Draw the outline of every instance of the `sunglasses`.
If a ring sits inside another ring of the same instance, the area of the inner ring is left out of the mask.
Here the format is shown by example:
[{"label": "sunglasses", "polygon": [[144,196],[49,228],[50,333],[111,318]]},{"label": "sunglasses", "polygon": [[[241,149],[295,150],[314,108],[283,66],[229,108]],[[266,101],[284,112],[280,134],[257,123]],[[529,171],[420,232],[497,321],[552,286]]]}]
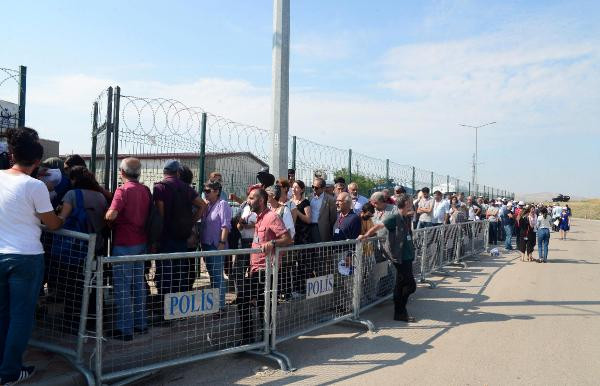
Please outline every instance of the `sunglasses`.
[{"label": "sunglasses", "polygon": [[322,187],[312,186],[312,189],[315,190],[322,189]]},{"label": "sunglasses", "polygon": [[205,189],[202,191],[206,194],[208,194],[212,192],[212,190],[210,189]]}]

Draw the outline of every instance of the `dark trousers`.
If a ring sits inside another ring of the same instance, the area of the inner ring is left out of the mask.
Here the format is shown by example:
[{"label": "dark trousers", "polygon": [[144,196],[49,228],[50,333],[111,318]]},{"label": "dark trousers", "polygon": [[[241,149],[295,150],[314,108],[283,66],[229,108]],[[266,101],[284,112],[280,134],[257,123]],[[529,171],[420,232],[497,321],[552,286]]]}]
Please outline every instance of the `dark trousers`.
[{"label": "dark trousers", "polygon": [[413,261],[403,261],[399,264],[394,262],[397,272],[396,279],[396,283],[394,291],[394,312],[395,316],[402,316],[407,315],[407,311],[406,306],[410,295],[416,291],[416,282],[414,278],[412,269]]},{"label": "dark trousers", "polygon": [[255,303],[258,310],[258,315],[257,324],[261,327],[264,317],[264,309],[265,301],[264,297],[265,283],[265,270],[250,273],[240,294],[241,299],[237,304],[240,316],[242,335],[242,345],[249,344],[256,342],[256,326],[253,320],[253,308]]},{"label": "dark trousers", "polygon": [[[158,315],[162,315],[164,311],[164,295],[166,294],[191,291],[195,280],[195,259],[186,258],[184,259],[160,260],[156,261],[155,285],[159,295],[151,301],[147,302],[149,310],[150,308],[153,314]],[[166,240],[161,242],[159,253],[166,253],[187,252],[187,240],[180,241],[176,240]]]},{"label": "dark trousers", "polygon": [[489,225],[489,244],[497,245],[498,239],[498,223],[496,222],[490,222]]},{"label": "dark trousers", "polygon": [[[249,266],[250,262],[250,255],[246,254],[240,254],[236,255],[235,262],[232,269],[232,272],[235,285],[236,295],[236,299],[241,297],[246,280],[247,280],[245,276]],[[241,239],[241,245],[243,249],[250,248],[252,243],[252,239]]]}]

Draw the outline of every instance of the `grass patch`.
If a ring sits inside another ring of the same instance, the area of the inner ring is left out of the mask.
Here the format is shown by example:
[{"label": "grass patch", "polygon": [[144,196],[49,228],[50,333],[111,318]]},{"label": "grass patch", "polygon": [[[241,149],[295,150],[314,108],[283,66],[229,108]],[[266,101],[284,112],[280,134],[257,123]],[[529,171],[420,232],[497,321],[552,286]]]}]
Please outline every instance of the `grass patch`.
[{"label": "grass patch", "polygon": [[[567,203],[572,211],[572,216],[576,218],[580,218],[595,219],[600,220],[600,199],[588,199],[590,200],[575,201],[571,201]],[[566,203],[560,203],[564,206]]]}]

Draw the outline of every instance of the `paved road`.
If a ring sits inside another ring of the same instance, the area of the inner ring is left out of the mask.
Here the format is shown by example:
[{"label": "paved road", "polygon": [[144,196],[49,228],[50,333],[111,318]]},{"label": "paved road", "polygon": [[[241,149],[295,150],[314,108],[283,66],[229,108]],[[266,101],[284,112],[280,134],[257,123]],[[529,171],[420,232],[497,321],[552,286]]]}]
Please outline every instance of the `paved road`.
[{"label": "paved road", "polygon": [[357,328],[339,325],[323,329],[314,334],[284,343],[278,348],[290,357],[298,370],[287,374],[275,369],[271,364],[243,355],[225,357],[162,371],[142,383],[154,385],[232,384],[342,383],[353,384],[456,384],[512,384],[535,385],[561,384],[600,385],[600,221],[575,220],[568,240],[562,241],[552,234],[548,264],[520,262],[517,253],[504,253],[498,258],[485,257],[471,263],[467,269],[460,268],[452,269],[450,277],[436,277],[438,288],[419,287],[409,308],[420,321],[407,327],[391,320],[392,304],[382,305],[365,314],[381,329],[376,333],[369,333]]}]

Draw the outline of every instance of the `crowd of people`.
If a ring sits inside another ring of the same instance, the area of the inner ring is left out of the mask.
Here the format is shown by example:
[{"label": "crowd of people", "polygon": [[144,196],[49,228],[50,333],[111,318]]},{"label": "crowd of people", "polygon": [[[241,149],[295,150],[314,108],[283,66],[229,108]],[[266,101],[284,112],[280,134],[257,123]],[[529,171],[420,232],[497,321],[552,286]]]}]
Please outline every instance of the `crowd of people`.
[{"label": "crowd of people", "polygon": [[[226,296],[228,279],[234,281],[237,295],[231,304],[236,306],[240,317],[242,344],[252,343],[254,331],[251,308],[256,305],[262,314],[264,306],[264,277],[267,258],[278,247],[344,240],[365,240],[372,236],[386,237],[381,252],[396,268],[394,320],[408,322],[414,321],[406,309],[408,299],[417,287],[411,270],[415,252],[412,237],[414,229],[486,219],[490,221],[490,243],[495,244],[504,237],[506,249],[512,249],[512,234],[516,235],[518,249],[530,259],[537,237],[540,261],[546,262],[550,228],[557,226],[563,239],[569,229],[570,210],[527,205],[500,199],[494,200],[435,191],[432,196],[426,186],[414,198],[401,186],[372,193],[368,198],[360,194],[360,186],[339,176],[331,183],[316,175],[309,187],[289,168],[287,177],[276,178],[265,168],[257,172],[257,183],[247,187],[245,199],[224,192],[221,173],[211,172],[200,193],[192,188],[193,172],[175,160],[168,160],[163,167],[163,179],[150,188],[139,181],[143,166],[140,160],[133,157],[122,159],[119,169],[120,184],[112,193],[97,182],[81,156],[73,155],[65,159],[53,158],[42,161],[43,151],[36,130],[21,127],[7,133],[11,164],[9,169],[0,171],[0,385],[29,378],[35,369],[22,365],[22,356],[31,333],[35,308],[42,284],[51,276],[60,274],[44,268],[56,259],[66,258],[60,248],[45,251],[41,241],[41,224],[51,231],[61,228],[98,235],[95,253],[114,256],[251,248],[260,249],[257,253],[229,255],[212,254],[203,258],[211,287],[219,289],[218,312],[212,316],[218,320],[227,309]],[[112,339],[131,341],[135,335],[147,334],[150,325],[147,300],[150,289],[147,276],[150,265],[142,261],[113,263],[111,275],[116,309],[115,328],[110,331]],[[192,291],[196,284],[195,259],[156,259],[154,267],[153,283],[161,301],[153,310],[159,313],[164,311],[163,294]],[[283,289],[283,296],[295,297],[304,293],[306,278],[322,275],[318,253],[305,253],[293,272],[300,287],[293,292]],[[81,264],[83,256],[74,256],[72,249],[68,254],[71,263]],[[71,291],[74,297],[81,292]]]}]

